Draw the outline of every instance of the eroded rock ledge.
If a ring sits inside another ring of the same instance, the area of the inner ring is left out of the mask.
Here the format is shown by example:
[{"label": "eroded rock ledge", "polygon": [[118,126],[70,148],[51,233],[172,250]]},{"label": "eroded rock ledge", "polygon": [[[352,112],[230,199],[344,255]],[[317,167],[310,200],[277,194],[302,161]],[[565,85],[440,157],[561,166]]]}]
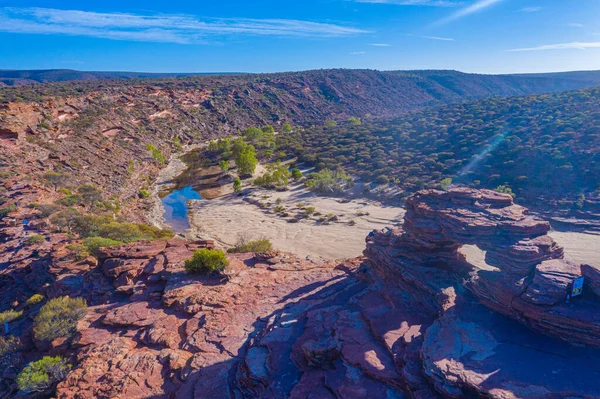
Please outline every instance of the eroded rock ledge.
[{"label": "eroded rock ledge", "polygon": [[[210,242],[176,240],[132,243],[102,251],[99,262],[65,263],[59,256],[65,244],[57,238],[49,242],[41,269],[49,266],[46,280],[53,282],[45,293],[49,297],[61,295],[84,296],[91,307],[72,342],[54,342],[50,352],[69,357],[75,368],[58,388],[57,398],[386,398],[600,398],[600,351],[598,347],[599,271],[591,266],[574,265],[562,260],[563,250],[546,235],[550,225],[533,218],[509,197],[491,191],[461,190],[423,191],[409,199],[404,227],[373,232],[368,238],[364,257],[340,263],[319,263],[280,253],[231,255],[227,277],[198,277],[186,273],[182,264],[196,248],[210,246]],[[565,304],[566,283],[582,273],[589,280],[583,296]],[[486,268],[469,264],[459,250],[463,244],[477,245],[486,252]],[[18,262],[9,261],[11,277],[22,268]]]}]

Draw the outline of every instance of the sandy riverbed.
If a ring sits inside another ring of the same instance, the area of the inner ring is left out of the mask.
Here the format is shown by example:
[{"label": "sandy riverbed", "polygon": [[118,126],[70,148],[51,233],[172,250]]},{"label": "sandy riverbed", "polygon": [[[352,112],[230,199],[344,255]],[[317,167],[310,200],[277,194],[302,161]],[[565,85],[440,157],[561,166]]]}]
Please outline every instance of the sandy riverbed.
[{"label": "sandy riverbed", "polygon": [[[226,194],[218,198],[207,201],[192,201],[192,236],[215,239],[222,247],[234,246],[241,234],[252,239],[265,238],[271,240],[276,249],[292,252],[302,256],[321,257],[327,259],[342,259],[360,256],[365,246],[365,238],[371,230],[399,224],[405,213],[401,207],[383,206],[373,201],[357,200],[345,202],[340,199],[316,196],[299,185],[286,192],[278,192],[263,190],[253,190],[252,200],[259,201],[266,205],[265,209],[245,201],[240,197]],[[288,221],[303,213],[307,207],[314,207],[317,214],[311,215],[309,219],[302,219],[295,224]],[[335,215],[338,220],[324,224],[317,221],[320,217]],[[285,217],[276,214],[272,209],[278,205],[283,207],[289,215]]]}]

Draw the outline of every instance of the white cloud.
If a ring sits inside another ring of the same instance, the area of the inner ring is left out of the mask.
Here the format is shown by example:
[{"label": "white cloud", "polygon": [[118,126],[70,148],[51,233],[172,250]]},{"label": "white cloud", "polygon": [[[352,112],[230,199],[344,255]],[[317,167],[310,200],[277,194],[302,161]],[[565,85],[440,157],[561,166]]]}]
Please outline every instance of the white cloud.
[{"label": "white cloud", "polygon": [[459,10],[447,17],[440,20],[432,25],[442,25],[462,18],[478,12],[482,11],[487,8],[497,4],[505,0],[479,0],[467,7],[463,8]]},{"label": "white cloud", "polygon": [[538,7],[527,7],[523,8],[520,10],[521,12],[532,13],[541,11],[544,8],[542,7],[536,6]]},{"label": "white cloud", "polygon": [[536,47],[526,48],[520,48],[508,50],[506,51],[513,52],[536,51],[561,50],[566,50],[573,49],[584,50],[589,49],[600,48],[600,42],[574,42],[570,43],[566,43],[545,45]]},{"label": "white cloud", "polygon": [[393,5],[414,6],[423,6],[446,7],[456,7],[464,5],[464,1],[454,0],[355,0],[355,2],[362,3],[387,4]]},{"label": "white cloud", "polygon": [[348,53],[351,55],[363,55],[367,53],[363,51],[356,51],[358,52],[354,52]]},{"label": "white cloud", "polygon": [[391,47],[391,44],[381,43],[372,43],[374,44],[369,44],[370,46],[379,47]]},{"label": "white cloud", "polygon": [[571,23],[567,25],[570,27],[581,28],[585,27],[583,26],[585,25],[578,23]]},{"label": "white cloud", "polygon": [[446,41],[455,41],[455,39],[451,38],[442,37],[432,36],[422,36],[422,38],[431,39],[431,40]]},{"label": "white cloud", "polygon": [[368,32],[363,30],[332,24],[298,20],[273,19],[223,18],[210,18],[202,19],[187,15],[146,15],[115,13],[102,13],[74,10],[63,10],[43,8],[22,8],[6,7],[0,9],[0,31],[18,33],[49,34],[88,36],[118,40],[185,43],[198,43],[212,37],[236,35],[262,35],[304,37],[337,37],[352,36]]}]

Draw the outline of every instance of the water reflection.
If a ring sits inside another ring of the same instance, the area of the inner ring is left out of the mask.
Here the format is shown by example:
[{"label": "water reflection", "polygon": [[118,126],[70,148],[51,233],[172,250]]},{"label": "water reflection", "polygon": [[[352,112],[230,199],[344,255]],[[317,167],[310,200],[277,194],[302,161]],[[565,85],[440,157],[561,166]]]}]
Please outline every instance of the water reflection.
[{"label": "water reflection", "polygon": [[188,217],[188,200],[198,200],[202,199],[201,195],[191,186],[186,186],[186,187],[173,191],[161,199],[165,211],[164,216],[167,224],[177,233],[183,233],[190,228]]}]

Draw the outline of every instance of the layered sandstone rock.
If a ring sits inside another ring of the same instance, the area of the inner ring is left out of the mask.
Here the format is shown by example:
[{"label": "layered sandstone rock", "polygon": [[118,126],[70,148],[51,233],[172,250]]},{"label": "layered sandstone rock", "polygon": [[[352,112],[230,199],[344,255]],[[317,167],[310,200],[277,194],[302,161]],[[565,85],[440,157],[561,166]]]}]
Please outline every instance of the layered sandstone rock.
[{"label": "layered sandstone rock", "polygon": [[[97,263],[90,260],[75,262],[64,257],[65,238],[55,234],[37,248],[36,256],[21,247],[20,231],[2,230],[16,250],[3,265],[5,278],[21,278],[20,287],[46,285],[45,295],[85,296],[90,307],[74,338],[52,348],[53,353],[69,357],[74,369],[58,387],[56,398],[386,398],[560,398],[573,397],[600,398],[600,351],[597,347],[598,269],[571,264],[562,260],[563,250],[546,235],[549,225],[532,218],[508,196],[486,191],[454,190],[449,192],[424,191],[409,199],[405,227],[378,231],[369,235],[364,257],[339,264],[308,261],[283,253],[229,255],[230,265],[225,276],[204,277],[188,274],[182,264],[197,248],[213,246],[211,242],[176,240],[132,243],[103,250]],[[478,245],[486,251],[485,268],[469,264],[459,250],[462,244]],[[569,281],[583,273],[587,280],[584,295],[566,304],[565,295]],[[9,381],[14,381],[14,367],[7,369]],[[22,327],[23,337],[32,323],[27,320]],[[41,356],[31,346],[27,356]]]}]

